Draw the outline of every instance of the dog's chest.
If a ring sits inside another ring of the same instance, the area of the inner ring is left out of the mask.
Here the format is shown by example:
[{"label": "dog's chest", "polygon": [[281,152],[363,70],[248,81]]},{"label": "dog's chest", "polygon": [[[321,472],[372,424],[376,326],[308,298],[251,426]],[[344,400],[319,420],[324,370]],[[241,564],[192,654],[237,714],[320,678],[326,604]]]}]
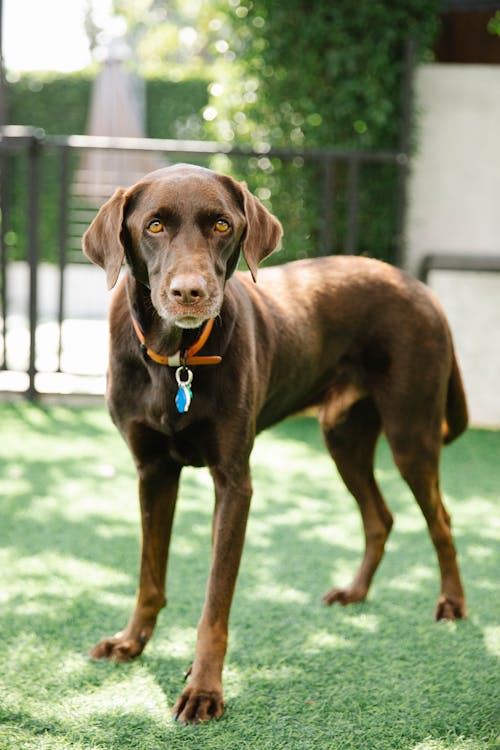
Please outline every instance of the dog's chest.
[{"label": "dog's chest", "polygon": [[172,460],[182,465],[202,466],[215,462],[217,453],[215,431],[209,408],[210,400],[200,383],[194,388],[191,403],[187,412],[180,413],[175,401],[179,389],[175,381],[175,372],[167,372],[160,382],[151,382],[150,386],[144,389],[135,405],[129,412],[127,420],[139,421],[151,430],[164,436],[168,455]]}]

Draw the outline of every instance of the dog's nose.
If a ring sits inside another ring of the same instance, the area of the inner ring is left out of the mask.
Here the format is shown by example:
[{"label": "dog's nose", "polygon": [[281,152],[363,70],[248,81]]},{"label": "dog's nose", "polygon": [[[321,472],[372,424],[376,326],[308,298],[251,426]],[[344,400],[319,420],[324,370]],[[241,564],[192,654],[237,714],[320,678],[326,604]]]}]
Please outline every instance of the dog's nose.
[{"label": "dog's nose", "polygon": [[173,277],[170,283],[169,290],[169,295],[172,300],[179,303],[188,305],[198,303],[204,300],[207,296],[207,285],[206,281],[202,276],[195,274],[180,274]]}]

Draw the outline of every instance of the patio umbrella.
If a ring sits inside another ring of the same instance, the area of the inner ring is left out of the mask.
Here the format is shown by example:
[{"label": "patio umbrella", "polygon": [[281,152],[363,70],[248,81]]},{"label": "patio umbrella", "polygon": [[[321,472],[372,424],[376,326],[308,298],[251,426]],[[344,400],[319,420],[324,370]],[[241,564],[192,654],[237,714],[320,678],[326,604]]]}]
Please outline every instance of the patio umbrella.
[{"label": "patio umbrella", "polygon": [[[87,135],[136,138],[144,137],[143,117],[144,107],[144,86],[140,79],[125,68],[122,58],[111,49],[101,71],[95,79],[91,95],[87,129]],[[161,166],[159,159],[147,152],[135,152],[91,149],[83,153],[73,192],[98,205],[110,196],[116,187],[129,187],[145,174]]]}]

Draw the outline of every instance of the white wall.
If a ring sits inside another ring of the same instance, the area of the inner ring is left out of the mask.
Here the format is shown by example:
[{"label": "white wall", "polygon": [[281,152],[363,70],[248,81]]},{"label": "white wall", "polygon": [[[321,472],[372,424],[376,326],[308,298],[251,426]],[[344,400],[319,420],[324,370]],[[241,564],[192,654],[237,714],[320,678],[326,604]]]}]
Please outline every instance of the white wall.
[{"label": "white wall", "polygon": [[[416,104],[419,117],[418,152],[412,162],[406,232],[407,248],[406,267],[416,274],[422,257],[429,253],[462,253],[500,256],[500,66],[434,64],[422,66],[416,75]],[[438,294],[449,316],[463,370],[472,422],[479,425],[500,426],[500,274],[461,273],[436,271],[430,274],[429,283]]]},{"label": "white wall", "polygon": [[500,66],[434,64],[422,66],[416,75],[416,103],[418,115],[418,153],[412,164],[407,229],[408,266],[414,273],[421,255],[430,252],[500,254]]},{"label": "white wall", "polygon": [[[69,318],[92,319],[107,319],[111,295],[107,290],[104,272],[97,265],[83,264],[68,264],[65,270],[65,305],[64,316]],[[38,315],[41,320],[56,320],[58,315],[59,285],[59,269],[52,264],[41,262],[38,269]],[[8,315],[27,316],[29,305],[29,265],[24,262],[13,262],[8,264],[7,275],[7,284],[8,294],[7,303]]]}]

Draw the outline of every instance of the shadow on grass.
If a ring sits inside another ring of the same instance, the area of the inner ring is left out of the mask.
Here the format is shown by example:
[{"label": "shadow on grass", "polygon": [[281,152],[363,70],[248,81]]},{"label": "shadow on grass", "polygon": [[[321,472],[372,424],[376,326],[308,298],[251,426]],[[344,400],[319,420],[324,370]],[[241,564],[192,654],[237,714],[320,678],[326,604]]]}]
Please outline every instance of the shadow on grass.
[{"label": "shadow on grass", "polygon": [[37,748],[42,737],[50,748],[172,748],[352,748],[413,749],[431,737],[435,750],[485,750],[494,735],[495,661],[488,635],[496,623],[492,596],[496,592],[495,538],[489,523],[500,477],[492,458],[500,443],[498,433],[471,432],[444,453],[443,486],[449,497],[471,611],[469,622],[436,626],[431,620],[438,589],[437,563],[420,511],[393,466],[387,445],[382,442],[378,455],[379,479],[397,523],[368,601],[351,608],[325,608],[318,601],[330,585],[347,583],[359,563],[363,546],[358,508],[338,479],[314,419],[285,422],[258,440],[253,461],[255,494],[240,577],[232,612],[230,645],[225,674],[227,712],[223,720],[194,732],[172,725],[169,711],[182,687],[182,675],[191,660],[209,566],[212,490],[206,474],[188,470],[183,481],[173,536],[169,581],[169,609],[161,615],[156,634],[142,658],[129,666],[92,662],[84,655],[97,639],[124,626],[133,607],[139,554],[139,528],[134,471],[129,456],[102,411],[34,410],[25,405],[17,409],[0,406],[12,439],[0,449],[0,464],[5,490],[0,512],[0,558],[4,570],[0,619],[0,747]]}]

